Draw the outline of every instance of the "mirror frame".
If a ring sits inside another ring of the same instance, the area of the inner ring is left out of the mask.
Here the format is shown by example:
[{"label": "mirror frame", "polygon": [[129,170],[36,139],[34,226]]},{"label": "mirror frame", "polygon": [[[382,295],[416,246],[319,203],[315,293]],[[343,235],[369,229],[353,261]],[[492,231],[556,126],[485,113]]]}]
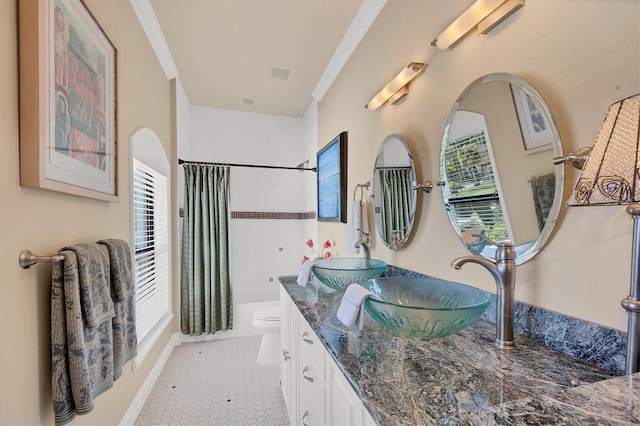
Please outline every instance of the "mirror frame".
[{"label": "mirror frame", "polygon": [[[536,100],[546,121],[550,126],[551,135],[553,139],[552,145],[554,158],[563,156],[562,149],[562,143],[555,120],[548,105],[536,89],[523,79],[508,73],[493,73],[482,76],[470,83],[457,98],[448,116],[441,141],[440,158],[440,179],[444,181],[444,153],[452,123],[462,101],[469,93],[480,85],[492,82],[504,82],[520,89]],[[563,201],[564,183],[564,165],[555,165],[553,169],[555,176],[555,185],[554,200],[549,212],[548,219],[540,231],[537,239],[533,244],[529,242],[521,245],[521,251],[516,245],[516,264],[522,264],[534,257],[549,239],[557,221]],[[443,200],[448,218],[454,229],[452,213],[446,208],[447,202],[444,185],[442,189]],[[477,254],[476,252],[471,250],[469,244],[463,240],[463,236],[456,232],[461,242],[471,253]],[[532,244],[523,251],[522,246]],[[517,125],[522,129],[520,121]],[[488,259],[494,259],[478,254]],[[505,175],[499,178],[504,179]]]},{"label": "mirror frame", "polygon": [[[379,237],[384,242],[385,246],[391,250],[396,251],[405,245],[410,238],[415,221],[416,210],[417,206],[417,191],[415,187],[417,181],[417,177],[414,159],[413,155],[405,139],[399,133],[392,133],[385,137],[379,148],[374,165],[372,180],[372,208],[376,230]],[[392,244],[384,239],[382,230],[376,212],[376,197],[381,193],[379,181],[377,177],[378,163],[381,155],[384,151],[385,144],[393,140],[400,142],[403,146],[409,159],[412,174],[411,178],[412,192],[412,198],[410,214],[411,218],[408,225],[403,239],[398,240],[397,244]]]}]

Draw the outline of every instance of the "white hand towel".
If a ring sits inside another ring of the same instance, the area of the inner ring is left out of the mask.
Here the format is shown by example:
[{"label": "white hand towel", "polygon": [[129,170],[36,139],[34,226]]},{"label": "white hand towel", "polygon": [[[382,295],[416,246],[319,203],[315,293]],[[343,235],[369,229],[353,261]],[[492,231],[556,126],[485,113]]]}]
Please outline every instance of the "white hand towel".
[{"label": "white hand towel", "polygon": [[363,327],[364,313],[364,302],[367,297],[372,297],[377,298],[374,294],[364,287],[356,283],[349,285],[346,290],[336,315],[339,320],[348,327],[356,325],[361,331]]},{"label": "white hand towel", "polygon": [[368,214],[367,204],[364,200],[360,204],[360,208],[361,222],[360,227],[362,230],[366,235],[370,235],[370,232]]},{"label": "white hand towel", "polygon": [[364,201],[357,202],[355,200],[352,205],[351,218],[348,229],[348,250],[354,253],[359,253],[360,249],[355,247],[355,245],[358,241],[366,239],[366,235],[369,234],[369,230],[367,206]]},{"label": "white hand towel", "polygon": [[360,231],[357,229],[361,227],[360,220],[361,222],[361,202],[356,201],[354,200],[352,205],[351,214],[351,219],[348,225],[348,240],[347,247],[349,251],[355,253],[359,253],[359,248],[355,247],[355,244],[359,241],[360,237]]},{"label": "white hand towel", "polygon": [[302,287],[306,287],[306,286],[311,279],[312,274],[311,269],[314,263],[313,261],[309,260],[303,263],[298,275],[297,280],[298,285]]}]

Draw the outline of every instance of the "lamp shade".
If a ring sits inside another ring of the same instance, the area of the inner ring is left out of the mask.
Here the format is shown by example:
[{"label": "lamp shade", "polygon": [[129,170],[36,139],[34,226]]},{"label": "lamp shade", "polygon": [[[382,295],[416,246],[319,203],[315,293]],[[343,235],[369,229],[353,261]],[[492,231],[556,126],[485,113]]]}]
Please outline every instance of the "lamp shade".
[{"label": "lamp shade", "polygon": [[568,206],[610,205],[634,203],[640,201],[640,143],[639,135],[640,121],[640,95],[636,95],[617,102],[611,105],[598,133],[596,140],[583,168],[575,187],[567,203]]}]

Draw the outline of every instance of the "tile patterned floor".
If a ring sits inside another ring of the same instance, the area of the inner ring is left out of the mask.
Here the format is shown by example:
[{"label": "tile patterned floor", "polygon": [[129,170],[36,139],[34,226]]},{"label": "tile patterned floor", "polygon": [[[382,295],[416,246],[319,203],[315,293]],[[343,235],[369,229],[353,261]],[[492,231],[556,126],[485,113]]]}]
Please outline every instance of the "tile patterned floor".
[{"label": "tile patterned floor", "polygon": [[140,414],[135,424],[139,426],[154,425],[244,425],[274,426],[289,425],[286,409],[280,387],[279,365],[257,365],[256,360],[261,336],[246,337],[184,344],[174,349]]}]

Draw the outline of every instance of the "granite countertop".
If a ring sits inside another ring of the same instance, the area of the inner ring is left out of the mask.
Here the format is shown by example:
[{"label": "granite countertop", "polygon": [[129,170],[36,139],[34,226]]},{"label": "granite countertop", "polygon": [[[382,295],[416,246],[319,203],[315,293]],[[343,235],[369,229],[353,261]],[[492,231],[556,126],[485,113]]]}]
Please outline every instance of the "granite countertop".
[{"label": "granite countertop", "polygon": [[467,424],[628,424],[640,420],[640,375],[616,377],[614,373],[585,363],[524,337],[516,336],[516,349],[509,351],[500,350],[494,344],[495,328],[493,324],[480,320],[459,334],[433,340],[423,340],[401,337],[381,327],[366,314],[363,331],[345,326],[334,317],[343,294],[322,286],[303,288],[297,285],[295,276],[280,277],[281,283],[341,369],[369,412],[378,424],[392,425]]}]

